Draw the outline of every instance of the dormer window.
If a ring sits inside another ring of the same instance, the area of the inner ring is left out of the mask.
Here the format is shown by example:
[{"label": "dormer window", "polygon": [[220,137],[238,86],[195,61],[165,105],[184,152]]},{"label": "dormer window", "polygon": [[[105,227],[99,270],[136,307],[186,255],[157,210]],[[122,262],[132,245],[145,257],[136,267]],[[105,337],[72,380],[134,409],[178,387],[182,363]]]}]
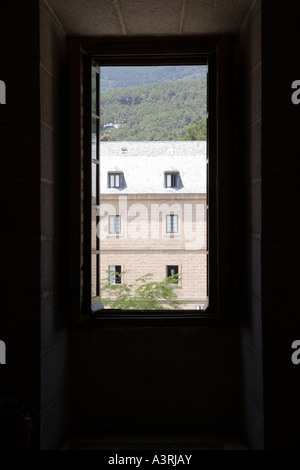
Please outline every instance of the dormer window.
[{"label": "dormer window", "polygon": [[109,188],[120,189],[123,187],[123,173],[119,172],[112,172],[108,173],[108,186]]},{"label": "dormer window", "polygon": [[166,172],[165,175],[165,188],[178,188],[179,184],[179,172]]}]

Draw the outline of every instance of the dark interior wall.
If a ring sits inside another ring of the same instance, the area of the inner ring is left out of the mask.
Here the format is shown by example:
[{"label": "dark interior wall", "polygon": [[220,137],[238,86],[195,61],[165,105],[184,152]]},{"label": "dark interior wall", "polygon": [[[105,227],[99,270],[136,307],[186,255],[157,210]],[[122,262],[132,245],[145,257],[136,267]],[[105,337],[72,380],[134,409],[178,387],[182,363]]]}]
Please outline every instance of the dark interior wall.
[{"label": "dark interior wall", "polygon": [[169,328],[165,327],[151,328],[79,328],[72,333],[72,395],[74,415],[72,422],[73,432],[82,434],[121,433],[152,433],[158,435],[165,433],[213,433],[235,433],[240,427],[239,385],[238,331],[231,329],[205,328]]},{"label": "dark interior wall", "polygon": [[298,20],[300,9],[298,1],[269,1],[254,7],[250,16],[244,26],[241,37],[241,49],[244,105],[243,109],[244,119],[246,170],[245,181],[247,208],[247,296],[246,308],[241,321],[241,351],[244,405],[244,425],[250,447],[254,449],[298,449],[300,441],[299,423],[300,417],[300,383],[299,368],[292,364],[291,358],[293,341],[299,339],[300,321],[298,308],[299,300],[299,207],[299,116],[300,108],[291,103],[292,82],[299,79]]},{"label": "dark interior wall", "polygon": [[241,116],[243,122],[242,151],[245,161],[244,187],[246,222],[245,251],[246,255],[246,269],[244,273],[246,284],[245,307],[241,314],[241,360],[244,427],[248,442],[251,448],[260,449],[264,447],[264,411],[263,388],[263,358],[262,335],[262,298],[261,275],[261,236],[262,228],[261,213],[262,209],[261,196],[261,140],[262,124],[261,101],[262,64],[261,41],[261,1],[256,1],[242,29],[240,48],[241,70],[240,69],[242,101]]},{"label": "dark interior wall", "polygon": [[69,297],[68,286],[68,239],[69,235],[67,211],[68,197],[68,157],[66,124],[68,115],[68,74],[65,32],[62,27],[43,1],[40,1],[40,56],[41,132],[41,187],[41,304],[41,448],[56,448],[67,435],[69,406],[68,387],[68,358],[68,301]]},{"label": "dark interior wall", "polygon": [[68,109],[67,94],[67,64],[64,32],[43,2],[33,0],[12,2],[3,0],[1,4],[1,46],[0,53],[1,79],[7,83],[7,104],[0,109],[1,162],[0,166],[2,214],[0,253],[1,279],[0,285],[1,313],[0,339],[5,341],[7,349],[7,365],[1,368],[0,398],[14,398],[33,407],[34,448],[55,448],[67,435],[68,389],[68,288],[66,280],[68,276],[67,257],[64,245],[67,241],[64,205],[68,196],[67,181],[66,133],[64,129]]},{"label": "dark interior wall", "polygon": [[41,277],[40,268],[40,194],[40,111],[39,80],[39,10],[37,1],[24,2],[20,1],[13,2],[2,0],[0,6],[0,60],[1,80],[5,80],[7,92],[6,105],[0,107],[1,158],[0,160],[1,220],[0,267],[0,290],[1,314],[0,335],[7,348],[7,366],[1,366],[0,398],[12,398],[32,404],[35,409],[35,429],[38,436],[39,430],[40,384],[40,288]]},{"label": "dark interior wall", "polygon": [[262,49],[263,69],[262,92],[262,113],[263,119],[261,172],[262,176],[262,285],[264,373],[265,444],[268,449],[284,448],[289,449],[299,449],[300,441],[300,368],[291,363],[291,344],[300,337],[299,292],[300,269],[299,216],[300,184],[300,160],[299,156],[300,140],[299,126],[300,118],[300,106],[296,106],[291,102],[292,91],[291,86],[294,81],[300,79],[299,19],[300,15],[300,6],[298,0],[276,1],[266,0],[262,6]]}]

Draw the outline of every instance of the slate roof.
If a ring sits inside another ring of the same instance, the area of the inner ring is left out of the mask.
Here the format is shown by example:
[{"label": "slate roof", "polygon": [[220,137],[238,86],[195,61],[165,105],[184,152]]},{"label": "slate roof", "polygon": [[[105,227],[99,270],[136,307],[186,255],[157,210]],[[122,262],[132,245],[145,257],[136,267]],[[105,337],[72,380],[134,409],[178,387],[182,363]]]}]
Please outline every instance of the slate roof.
[{"label": "slate roof", "polygon": [[[166,194],[170,193],[187,194],[206,194],[206,142],[202,141],[170,141],[166,142],[100,142],[100,182],[101,194]],[[124,174],[124,186],[120,189],[108,188],[108,173],[114,173],[119,172]],[[165,188],[164,180],[166,172],[178,172],[180,175],[180,183],[177,189],[169,189]]]}]

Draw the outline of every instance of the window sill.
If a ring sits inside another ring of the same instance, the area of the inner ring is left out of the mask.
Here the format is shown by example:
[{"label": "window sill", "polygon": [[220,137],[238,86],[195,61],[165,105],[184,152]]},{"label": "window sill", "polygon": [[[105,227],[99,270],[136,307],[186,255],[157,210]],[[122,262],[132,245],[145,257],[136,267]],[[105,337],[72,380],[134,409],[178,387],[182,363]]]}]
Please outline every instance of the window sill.
[{"label": "window sill", "polygon": [[114,327],[118,328],[131,327],[174,327],[212,327],[225,328],[234,326],[233,323],[227,323],[206,311],[196,311],[192,310],[176,311],[127,311],[98,309],[85,317],[82,321],[75,326],[79,328],[109,328]]}]

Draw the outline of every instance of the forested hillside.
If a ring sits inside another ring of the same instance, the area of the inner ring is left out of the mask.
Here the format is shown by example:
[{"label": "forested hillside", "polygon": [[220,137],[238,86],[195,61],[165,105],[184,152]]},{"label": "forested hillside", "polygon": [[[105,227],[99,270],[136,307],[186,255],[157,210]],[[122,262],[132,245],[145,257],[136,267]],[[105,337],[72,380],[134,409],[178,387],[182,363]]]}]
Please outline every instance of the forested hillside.
[{"label": "forested hillside", "polygon": [[[182,140],[187,136],[189,127],[206,118],[206,77],[189,80],[181,80],[173,70],[174,81],[156,83],[112,90],[101,93],[101,136],[103,140],[126,141],[157,141]],[[104,127],[110,123],[117,125],[119,129],[108,129]]]},{"label": "forested hillside", "polygon": [[172,82],[180,80],[204,79],[207,71],[207,66],[137,66],[119,67],[105,66],[101,68],[101,92],[105,92],[111,89],[125,88],[153,83],[168,82]]}]

